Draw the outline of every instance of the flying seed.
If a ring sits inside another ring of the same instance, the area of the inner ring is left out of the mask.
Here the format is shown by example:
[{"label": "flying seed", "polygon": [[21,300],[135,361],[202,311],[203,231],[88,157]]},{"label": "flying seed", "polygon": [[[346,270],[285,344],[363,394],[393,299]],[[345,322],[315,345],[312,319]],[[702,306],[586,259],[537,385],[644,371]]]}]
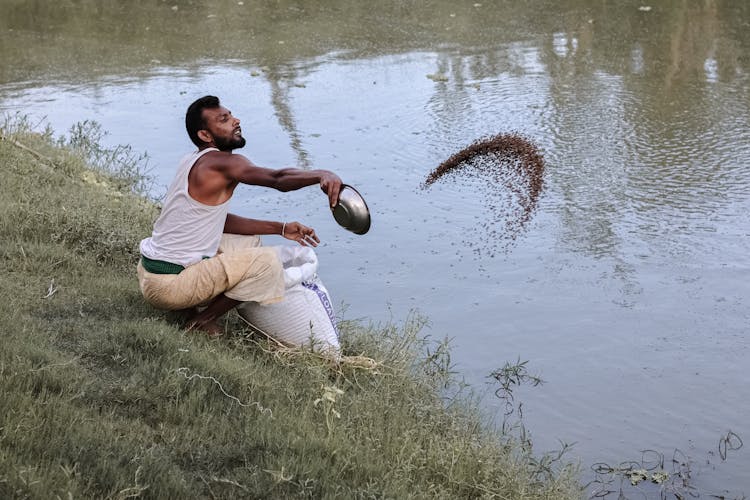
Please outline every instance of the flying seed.
[{"label": "flying seed", "polygon": [[477,140],[465,148],[449,157],[428,175],[423,187],[426,188],[447,176],[478,180],[477,188],[482,196],[486,213],[480,221],[484,235],[483,242],[464,241],[465,245],[473,248],[478,255],[487,254],[493,257],[497,250],[507,250],[510,245],[526,227],[536,209],[539,197],[542,191],[545,165],[544,159],[536,146],[528,139],[517,133],[505,133]]}]

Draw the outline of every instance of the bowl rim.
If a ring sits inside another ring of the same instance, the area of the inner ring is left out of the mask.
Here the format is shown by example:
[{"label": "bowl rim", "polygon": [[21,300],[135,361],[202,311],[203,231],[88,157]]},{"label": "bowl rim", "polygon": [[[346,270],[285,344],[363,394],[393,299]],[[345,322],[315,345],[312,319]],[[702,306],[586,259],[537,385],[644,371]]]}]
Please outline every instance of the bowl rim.
[{"label": "bowl rim", "polygon": [[342,183],[339,193],[339,198],[335,206],[331,209],[333,213],[341,203],[341,194],[344,190],[349,189],[357,196],[364,206],[365,210],[367,216],[360,227],[354,227],[352,224],[346,225],[341,224],[334,216],[334,218],[339,225],[350,231],[361,235],[365,234],[369,231],[371,224],[371,217],[369,208],[364,198],[358,190],[351,185]]}]

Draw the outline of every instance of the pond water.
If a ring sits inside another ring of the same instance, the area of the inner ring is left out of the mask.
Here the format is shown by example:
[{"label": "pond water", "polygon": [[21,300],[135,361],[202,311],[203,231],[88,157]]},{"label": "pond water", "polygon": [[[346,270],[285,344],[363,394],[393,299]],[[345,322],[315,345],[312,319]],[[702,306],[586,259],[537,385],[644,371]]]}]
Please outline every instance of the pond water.
[{"label": "pond water", "polygon": [[[0,0],[0,113],[25,113],[62,133],[79,120],[97,120],[108,133],[108,144],[127,144],[150,155],[155,196],[162,195],[179,157],[193,147],[184,132],[184,109],[198,96],[215,93],[241,119],[248,146],[241,152],[260,165],[331,169],[363,193],[373,213],[372,230],[363,237],[337,227],[318,188],[281,194],[254,187],[238,188],[232,210],[251,217],[301,221],[317,228],[322,278],[347,318],[403,321],[413,309],[429,317],[429,335],[452,338],[454,369],[482,393],[489,411],[501,411],[487,376],[508,361],[529,360],[528,369],[547,383],[520,391],[526,423],[538,452],[560,448],[559,440],[575,444],[567,457],[588,465],[639,459],[646,448],[665,454],[668,470],[675,449],[690,457],[695,492],[737,498],[750,493],[750,446],[719,455],[720,439],[730,431],[750,439],[750,334],[750,221],[750,4],[743,1],[586,2],[578,0],[513,2],[343,2],[183,0],[116,2],[85,0]],[[494,230],[504,222],[491,212],[492,190],[472,179],[449,179],[422,190],[425,177],[442,161],[479,137],[516,130],[535,142],[546,159],[545,186],[532,219],[514,240]],[[281,238],[268,237],[265,244],[282,244]]]}]

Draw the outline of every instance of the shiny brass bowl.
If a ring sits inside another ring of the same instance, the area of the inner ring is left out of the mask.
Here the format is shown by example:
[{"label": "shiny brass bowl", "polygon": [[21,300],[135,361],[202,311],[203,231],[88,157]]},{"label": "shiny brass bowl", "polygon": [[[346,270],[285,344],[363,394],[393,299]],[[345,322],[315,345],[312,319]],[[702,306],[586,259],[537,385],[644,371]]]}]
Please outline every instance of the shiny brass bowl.
[{"label": "shiny brass bowl", "polygon": [[332,208],[333,216],[337,223],[346,229],[357,234],[362,235],[368,232],[371,223],[370,212],[364,199],[357,190],[350,186],[344,184],[339,194],[339,198],[337,204]]}]

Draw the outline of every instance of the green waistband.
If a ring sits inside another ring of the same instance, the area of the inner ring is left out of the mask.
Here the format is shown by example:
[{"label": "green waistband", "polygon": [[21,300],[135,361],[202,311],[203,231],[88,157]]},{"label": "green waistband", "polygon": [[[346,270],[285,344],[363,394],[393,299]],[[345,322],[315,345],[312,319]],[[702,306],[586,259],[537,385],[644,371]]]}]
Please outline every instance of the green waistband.
[{"label": "green waistband", "polygon": [[151,259],[141,255],[142,266],[147,272],[155,274],[179,274],[184,268],[184,266],[164,261]]}]

